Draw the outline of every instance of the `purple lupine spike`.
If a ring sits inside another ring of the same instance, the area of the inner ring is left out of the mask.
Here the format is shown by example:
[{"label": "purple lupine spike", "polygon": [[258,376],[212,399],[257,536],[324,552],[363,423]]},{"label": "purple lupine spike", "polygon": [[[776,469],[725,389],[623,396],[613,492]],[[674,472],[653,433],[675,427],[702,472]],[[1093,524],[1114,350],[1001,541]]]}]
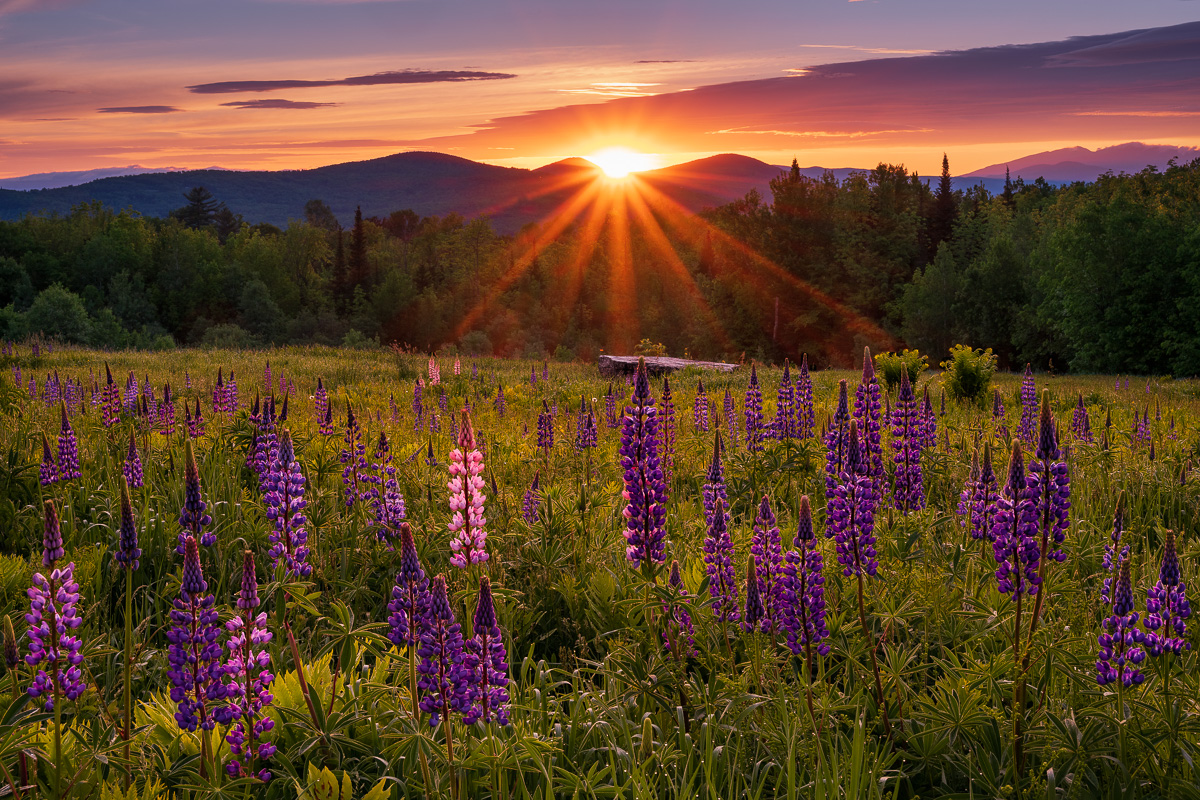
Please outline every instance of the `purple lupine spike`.
[{"label": "purple lupine spike", "polygon": [[176,722],[182,730],[194,732],[198,727],[205,731],[212,730],[217,721],[214,713],[226,696],[226,689],[221,679],[224,674],[221,658],[219,615],[214,606],[214,597],[207,593],[207,583],[204,579],[196,540],[188,534],[184,541],[184,562],[180,592],[170,613],[172,627],[168,632],[168,678],[172,687],[169,695],[177,705]]},{"label": "purple lupine spike", "polygon": [[867,475],[879,485],[883,478],[882,445],[880,429],[881,403],[881,388],[878,382],[873,360],[868,347],[864,347],[863,360],[863,371],[860,383],[856,388],[853,415],[858,422],[859,434],[862,440],[862,456]]},{"label": "purple lupine spike", "polygon": [[226,413],[232,417],[237,411],[239,406],[238,387],[235,378],[234,371],[231,369],[228,381],[225,386],[225,399]]},{"label": "purple lupine spike", "polygon": [[711,525],[716,506],[716,502],[719,498],[724,505],[728,506],[728,501],[721,458],[722,448],[722,440],[718,430],[714,438],[713,453],[702,490],[702,496],[706,523]]},{"label": "purple lupine spike", "polygon": [[581,401],[576,421],[576,428],[575,447],[578,452],[595,446],[596,442],[592,437],[592,432],[595,428],[589,429],[588,425],[589,413],[587,402],[583,396],[581,396]]},{"label": "purple lupine spike", "polygon": [[626,408],[619,453],[624,474],[623,498],[628,502],[623,512],[626,522],[624,534],[627,542],[626,556],[636,570],[644,560],[658,566],[665,562],[666,484],[659,452],[658,410],[650,393],[649,382],[644,359],[640,358],[631,406]]},{"label": "purple lupine spike", "polygon": [[726,425],[727,435],[730,446],[736,450],[738,439],[738,426],[736,413],[735,402],[731,394],[728,385],[725,390],[723,404],[723,412]]},{"label": "purple lupine spike", "polygon": [[473,681],[476,657],[466,652],[460,626],[455,620],[447,595],[445,579],[439,575],[433,579],[428,603],[419,621],[420,632],[417,653],[421,660],[417,668],[420,675],[418,688],[422,695],[419,705],[422,711],[430,715],[430,725],[435,728],[443,716],[453,711],[465,715],[469,713],[476,699],[476,690]]},{"label": "purple lupine spike", "polygon": [[696,430],[708,432],[709,428],[709,404],[708,397],[702,379],[698,381],[697,391],[693,405],[693,425]]},{"label": "purple lupine spike", "polygon": [[827,502],[827,523],[826,538],[835,538],[839,562],[846,577],[858,576],[876,577],[878,564],[876,557],[874,530],[874,513],[878,499],[864,447],[859,437],[856,419],[849,422],[846,458],[839,480]]},{"label": "purple lupine spike", "polygon": [[762,629],[774,632],[780,620],[780,608],[783,601],[782,594],[783,552],[781,536],[769,497],[764,494],[757,512],[751,546],[752,561],[754,561],[760,599],[763,607]]},{"label": "purple lupine spike", "polygon": [[675,407],[668,377],[664,376],[662,391],[658,406],[658,442],[660,446],[659,454],[662,459],[662,470],[665,482],[669,485],[672,479],[675,461],[676,433],[676,424]]},{"label": "purple lupine spike", "polygon": [[457,448],[449,453],[449,500],[452,517],[449,524],[451,555],[450,564],[464,569],[470,564],[487,562],[489,558],[486,548],[487,536],[485,510],[485,483],[482,475],[484,467],[483,455],[476,445],[474,432],[468,412],[464,409],[461,413],[462,421]]},{"label": "purple lupine spike", "polygon": [[1069,525],[1070,493],[1069,473],[1058,447],[1057,426],[1050,412],[1048,391],[1043,393],[1035,459],[1030,459],[1028,481],[1036,503],[1039,528],[1041,535],[1041,566],[1043,570],[1052,562],[1062,563],[1067,557],[1062,547]]},{"label": "purple lupine spike", "polygon": [[185,550],[186,540],[189,536],[198,540],[201,545],[209,547],[216,543],[215,533],[204,529],[211,524],[212,518],[206,511],[207,505],[202,498],[199,471],[190,439],[186,444],[185,459],[185,495],[179,518],[181,530],[178,536],[177,553],[186,555]]},{"label": "purple lupine spike", "polygon": [[805,440],[813,437],[815,425],[815,413],[813,397],[813,386],[808,364],[807,354],[804,354],[795,384],[795,432],[797,437]]},{"label": "purple lupine spike", "polygon": [[740,617],[737,599],[736,575],[733,564],[733,544],[728,529],[728,516],[723,498],[718,496],[715,501],[713,514],[708,524],[707,533],[703,545],[703,556],[709,580],[709,591],[712,598],[712,610],[717,620],[723,622],[736,622]]},{"label": "purple lupine spike", "polygon": [[505,414],[506,404],[503,385],[499,383],[495,400],[495,407],[498,417],[503,418]]},{"label": "purple lupine spike", "polygon": [[604,396],[605,406],[606,422],[607,428],[614,429],[619,427],[616,411],[616,399],[613,389],[613,385],[611,381]]},{"label": "purple lupine spike", "polygon": [[419,559],[409,523],[400,523],[400,567],[388,607],[390,613],[388,638],[399,648],[418,645],[420,641],[419,621],[424,617],[430,601],[429,581]]},{"label": "purple lupine spike", "polygon": [[347,420],[343,437],[343,446],[338,457],[343,466],[342,476],[344,501],[347,507],[353,506],[355,502],[365,498],[369,485],[366,479],[367,464],[365,454],[365,445],[362,439],[362,431],[354,414],[349,399],[347,399]]},{"label": "purple lupine spike", "polygon": [[1157,656],[1169,653],[1178,654],[1191,646],[1185,639],[1187,632],[1187,620],[1190,616],[1190,604],[1186,595],[1186,583],[1182,580],[1178,558],[1174,530],[1168,529],[1165,533],[1164,553],[1160,569],[1158,583],[1148,591],[1145,624],[1150,632],[1145,639],[1151,656]]},{"label": "purple lupine spike", "polygon": [[114,560],[121,566],[127,569],[134,570],[138,569],[142,552],[139,546],[137,530],[134,519],[128,481],[121,481],[121,520],[119,528],[118,545],[114,554]]},{"label": "purple lupine spike", "polygon": [[273,387],[272,380],[272,375],[269,360],[267,360],[265,364],[264,375],[264,393],[270,393]]},{"label": "purple lupine spike", "polygon": [[391,462],[392,458],[386,436],[381,432],[376,454],[376,478],[382,481],[382,494],[375,502],[375,524],[378,538],[389,546],[399,533],[399,527],[406,515],[406,505],[396,477],[396,470]]},{"label": "purple lupine spike", "polygon": [[1025,445],[1033,446],[1035,443],[1038,409],[1036,385],[1031,370],[1031,366],[1027,363],[1021,386],[1021,416],[1018,431],[1018,436]]},{"label": "purple lupine spike", "polygon": [[305,478],[295,457],[292,437],[287,429],[283,429],[276,455],[268,472],[264,500],[267,518],[272,521],[273,528],[269,535],[270,547],[268,554],[272,560],[272,568],[276,570],[283,561],[285,577],[301,579],[311,575],[312,565],[306,562],[310,550],[307,546]]},{"label": "purple lupine spike", "polygon": [[522,518],[530,525],[537,524],[541,502],[540,477],[540,470],[537,470],[531,484],[526,491],[523,499],[522,512]]},{"label": "purple lupine spike", "polygon": [[221,413],[225,410],[225,389],[222,368],[219,367],[217,379],[213,389],[212,400],[212,410],[214,415]]},{"label": "purple lupine spike", "polygon": [[174,399],[172,395],[169,383],[164,385],[163,402],[158,406],[157,413],[157,418],[158,428],[161,435],[168,437],[172,436],[175,432],[176,414]]},{"label": "purple lupine spike", "polygon": [[680,657],[699,656],[695,643],[695,632],[689,608],[689,594],[684,585],[677,560],[672,560],[667,583],[668,599],[663,606],[665,623],[663,632],[664,646],[668,652],[675,653]]},{"label": "purple lupine spike", "polygon": [[849,411],[847,381],[839,380],[838,404],[824,437],[826,448],[825,482],[826,486],[826,498],[831,497],[837,486],[846,461],[846,456],[849,449],[849,423],[851,418]]},{"label": "purple lupine spike", "polygon": [[977,488],[980,472],[979,455],[978,450],[973,451],[967,478],[959,495],[955,511],[959,527],[969,531],[973,538],[980,538],[976,534],[972,524],[971,513],[972,499]]},{"label": "purple lupine spike", "polygon": [[542,402],[542,412],[540,412],[537,423],[538,437],[538,448],[548,455],[553,448],[554,440],[554,434],[553,419],[548,406],[544,399]]},{"label": "purple lupine spike", "polygon": [[1094,441],[1091,430],[1089,414],[1083,400],[1082,391],[1078,396],[1078,401],[1073,413],[1072,422],[1072,432],[1076,439],[1089,443]]},{"label": "purple lupine spike", "polygon": [[120,403],[120,392],[113,380],[110,368],[107,362],[105,363],[106,381],[101,397],[101,410],[102,422],[105,428],[111,427],[119,421],[121,404]]},{"label": "purple lupine spike", "polygon": [[930,399],[928,385],[926,385],[923,395],[923,400],[920,413],[920,417],[922,436],[920,446],[929,449],[935,448],[937,444],[937,416],[934,412]]},{"label": "purple lupine spike", "polygon": [[1013,445],[1007,480],[998,500],[993,527],[993,551],[997,566],[996,574],[999,591],[1015,601],[1025,595],[1037,595],[1041,581],[1038,569],[1040,559],[1037,508],[1026,478],[1019,439]]},{"label": "purple lupine spike", "polygon": [[77,609],[79,586],[73,576],[74,562],[58,569],[54,564],[63,555],[61,533],[57,514],[52,502],[48,500],[44,504],[45,520],[43,566],[49,570],[49,577],[36,572],[27,593],[30,603],[30,611],[25,618],[29,626],[29,653],[25,658],[26,665],[39,668],[27,692],[33,698],[45,697],[44,709],[52,712],[57,697],[63,696],[74,701],[88,688],[79,666],[83,661],[80,639],[72,634],[82,622]]},{"label": "purple lupine spike", "polygon": [[486,726],[494,721],[501,726],[509,725],[508,704],[509,700],[508,687],[509,683],[507,653],[498,623],[489,578],[486,574],[480,576],[479,590],[473,624],[474,636],[465,643],[465,649],[475,657],[474,672],[472,682],[475,688],[475,702],[464,716],[463,722],[468,725],[481,720]]},{"label": "purple lupine spike", "polygon": [[995,521],[999,496],[997,480],[993,469],[990,442],[985,442],[978,477],[975,483],[970,500],[970,524],[971,534],[974,539],[984,539],[995,542]]},{"label": "purple lupine spike", "polygon": [[748,559],[746,579],[746,598],[741,621],[742,629],[747,632],[767,629],[768,621],[761,593],[755,559]]},{"label": "purple lupine spike", "polygon": [[786,553],[781,584],[781,620],[783,629],[787,632],[787,644],[793,654],[807,653],[811,665],[813,646],[822,657],[830,652],[830,645],[825,641],[829,636],[826,621],[826,607],[824,595],[823,557],[817,546],[809,498],[805,494],[800,501],[797,530],[792,549]]},{"label": "purple lupine spike", "polygon": [[189,426],[189,436],[194,439],[204,436],[205,432],[205,421],[203,417],[199,398],[196,398],[195,413]]},{"label": "purple lupine spike", "polygon": [[122,467],[123,475],[131,488],[142,488],[144,483],[144,473],[139,453],[137,449],[135,436],[131,430],[130,434],[129,445]]},{"label": "purple lupine spike", "polygon": [[[921,460],[921,450],[925,437],[925,421],[921,417],[906,368],[902,369],[897,401],[892,417],[894,476],[892,495],[894,506],[906,515],[911,511],[924,508],[925,500]],[[928,402],[927,392],[925,398]]]},{"label": "purple lupine spike", "polygon": [[1009,431],[1005,422],[1005,407],[999,389],[994,389],[993,400],[993,409],[992,413],[996,436],[1005,440],[1009,438]]},{"label": "purple lupine spike", "polygon": [[1121,560],[1128,558],[1130,550],[1128,544],[1122,544],[1121,540],[1123,535],[1125,519],[1125,494],[1123,489],[1118,495],[1113,518],[1113,527],[1109,543],[1105,545],[1103,560],[1103,565],[1106,575],[1102,585],[1101,597],[1105,604],[1111,606],[1113,602],[1111,592]]},{"label": "purple lupine spike", "polygon": [[59,475],[58,466],[50,446],[49,441],[44,432],[42,432],[43,453],[39,468],[39,480],[42,486],[48,486],[58,481]]},{"label": "purple lupine spike", "polygon": [[82,474],[80,467],[78,448],[78,441],[70,423],[65,404],[60,401],[61,425],[57,446],[58,452],[58,480],[65,481],[81,478]]},{"label": "purple lupine spike", "polygon": [[1146,635],[1136,626],[1140,615],[1135,611],[1132,594],[1129,559],[1121,559],[1111,612],[1102,623],[1103,631],[1098,638],[1099,652],[1096,664],[1098,685],[1105,685],[1120,680],[1125,687],[1141,684],[1145,679],[1138,666],[1144,661],[1145,653],[1141,646],[1146,640]]},{"label": "purple lupine spike", "polygon": [[267,646],[274,636],[267,626],[267,613],[254,611],[260,605],[253,552],[246,549],[243,555],[241,586],[237,602],[238,613],[226,624],[228,659],[223,669],[225,678],[224,687],[226,703],[213,711],[215,719],[223,725],[233,724],[226,736],[232,758],[225,768],[231,777],[255,777],[264,782],[269,781],[272,776],[266,764],[276,751],[276,746],[263,738],[274,728],[274,722],[264,710],[274,700],[270,688],[275,676],[270,671],[270,653]]},{"label": "purple lupine spike", "polygon": [[791,438],[796,434],[794,401],[795,395],[790,373],[790,362],[785,358],[785,368],[777,392],[776,416],[773,425],[773,439],[786,440]]},{"label": "purple lupine spike", "polygon": [[752,362],[752,368],[744,403],[745,434],[747,449],[751,452],[758,452],[762,450],[762,442],[764,435],[762,409],[762,395],[757,376],[756,367]]}]

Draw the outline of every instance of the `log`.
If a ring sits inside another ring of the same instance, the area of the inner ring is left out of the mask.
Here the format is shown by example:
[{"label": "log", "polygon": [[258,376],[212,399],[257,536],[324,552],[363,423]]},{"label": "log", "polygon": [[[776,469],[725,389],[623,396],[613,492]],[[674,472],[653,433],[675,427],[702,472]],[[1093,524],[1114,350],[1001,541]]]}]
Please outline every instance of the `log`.
[{"label": "log", "polygon": [[[731,372],[737,369],[738,365],[729,363],[692,360],[661,356],[663,357],[645,357],[647,371],[652,375],[661,375],[671,373],[689,367],[712,371]],[[609,377],[632,374],[636,372],[639,356],[624,356],[602,355],[598,359],[598,369],[602,376]]]}]

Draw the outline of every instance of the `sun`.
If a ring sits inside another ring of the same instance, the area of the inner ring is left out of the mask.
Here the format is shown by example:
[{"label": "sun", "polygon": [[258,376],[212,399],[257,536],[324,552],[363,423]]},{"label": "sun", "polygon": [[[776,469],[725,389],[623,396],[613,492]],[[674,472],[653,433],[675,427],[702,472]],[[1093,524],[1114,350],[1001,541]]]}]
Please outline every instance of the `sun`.
[{"label": "sun", "polygon": [[615,179],[626,178],[630,173],[653,169],[658,166],[656,157],[651,154],[639,152],[623,146],[610,146],[597,151],[584,157],[589,161],[599,167],[607,177]]}]

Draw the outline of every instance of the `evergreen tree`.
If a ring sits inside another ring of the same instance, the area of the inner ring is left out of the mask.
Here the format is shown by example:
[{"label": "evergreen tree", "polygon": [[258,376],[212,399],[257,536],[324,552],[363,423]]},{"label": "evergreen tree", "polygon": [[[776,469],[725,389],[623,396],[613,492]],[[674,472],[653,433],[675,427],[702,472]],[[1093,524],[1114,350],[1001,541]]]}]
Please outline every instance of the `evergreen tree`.
[{"label": "evergreen tree", "polygon": [[356,207],[355,220],[352,234],[348,268],[351,294],[354,288],[361,287],[365,289],[369,279],[364,226],[361,207]]},{"label": "evergreen tree", "polygon": [[929,221],[929,231],[928,240],[931,247],[936,248],[938,244],[951,238],[958,211],[956,194],[953,190],[947,155],[943,154],[943,159],[941,176],[935,193],[931,217]]},{"label": "evergreen tree", "polygon": [[336,242],[332,279],[330,289],[336,312],[340,314],[345,314],[348,308],[353,289],[349,279],[343,241],[343,232],[339,225],[334,234]]},{"label": "evergreen tree", "polygon": [[1009,167],[1006,164],[1005,182],[1002,197],[1006,205],[1010,207],[1012,206],[1014,197],[1014,190],[1010,175]]},{"label": "evergreen tree", "polygon": [[196,186],[183,195],[188,204],[171,212],[171,216],[181,222],[187,227],[194,229],[202,229],[213,225],[216,214],[223,207],[204,186]]}]

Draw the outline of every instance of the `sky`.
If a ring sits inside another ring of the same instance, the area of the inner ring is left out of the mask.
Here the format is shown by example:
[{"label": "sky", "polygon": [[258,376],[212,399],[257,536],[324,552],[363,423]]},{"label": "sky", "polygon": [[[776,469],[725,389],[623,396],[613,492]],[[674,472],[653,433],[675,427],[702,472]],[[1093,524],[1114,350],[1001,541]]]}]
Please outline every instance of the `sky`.
[{"label": "sky", "polygon": [[776,164],[865,168],[886,160],[928,174],[939,171],[942,153],[949,152],[956,174],[1044,150],[1080,145],[1095,148],[1127,141],[1200,146],[1200,0],[1008,0],[1002,4],[956,0],[668,0],[207,0],[203,3],[168,0],[0,0],[0,177],[125,166],[251,169],[296,169],[377,157],[405,150],[433,150],[503,165],[531,167],[617,145],[645,152],[660,166],[723,152],[739,152]]}]

